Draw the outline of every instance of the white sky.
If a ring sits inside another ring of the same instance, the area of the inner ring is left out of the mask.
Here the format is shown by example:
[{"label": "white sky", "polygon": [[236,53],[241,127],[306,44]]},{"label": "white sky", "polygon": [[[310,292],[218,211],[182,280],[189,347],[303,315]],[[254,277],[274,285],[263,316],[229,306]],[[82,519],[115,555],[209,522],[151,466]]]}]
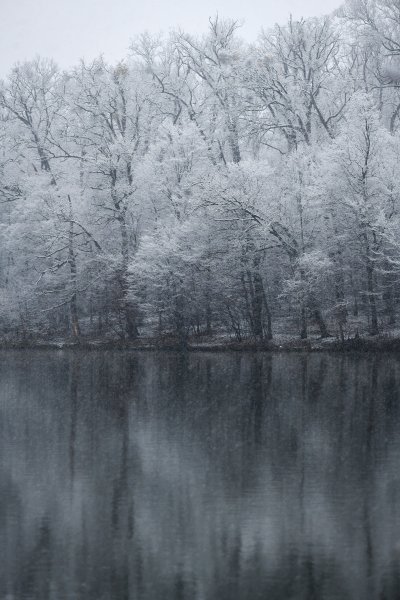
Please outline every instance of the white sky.
[{"label": "white sky", "polygon": [[0,0],[0,77],[4,77],[14,63],[39,56],[53,58],[61,67],[66,68],[74,64],[82,57],[90,59],[102,53],[108,61],[115,62],[126,55],[131,39],[143,31],[157,32],[166,31],[177,26],[193,33],[200,33],[206,30],[209,17],[217,13],[221,16],[245,21],[241,32],[242,38],[254,40],[262,27],[267,28],[277,22],[283,23],[291,13],[296,18],[330,13],[342,3],[338,0],[139,0]]}]

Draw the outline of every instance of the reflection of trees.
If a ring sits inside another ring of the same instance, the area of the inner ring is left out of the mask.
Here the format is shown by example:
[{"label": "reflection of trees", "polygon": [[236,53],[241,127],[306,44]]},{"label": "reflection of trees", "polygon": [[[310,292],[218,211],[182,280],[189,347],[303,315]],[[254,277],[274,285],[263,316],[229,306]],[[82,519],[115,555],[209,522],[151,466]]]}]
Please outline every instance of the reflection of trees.
[{"label": "reflection of trees", "polygon": [[21,565],[21,577],[17,584],[18,588],[17,597],[28,598],[40,598],[44,600],[51,598],[51,581],[52,577],[51,568],[52,555],[51,540],[51,533],[48,521],[45,517],[38,528],[37,535],[32,548],[23,561]]},{"label": "reflection of trees", "polygon": [[398,472],[400,455],[398,390],[400,382],[400,366],[394,358],[311,355],[220,355],[130,354],[109,352],[96,354],[34,354],[29,363],[7,354],[1,364],[0,441],[0,545],[11,550],[0,565],[0,598],[12,593],[17,598],[64,598],[223,599],[274,598],[318,599],[397,598],[399,593],[400,483]]}]

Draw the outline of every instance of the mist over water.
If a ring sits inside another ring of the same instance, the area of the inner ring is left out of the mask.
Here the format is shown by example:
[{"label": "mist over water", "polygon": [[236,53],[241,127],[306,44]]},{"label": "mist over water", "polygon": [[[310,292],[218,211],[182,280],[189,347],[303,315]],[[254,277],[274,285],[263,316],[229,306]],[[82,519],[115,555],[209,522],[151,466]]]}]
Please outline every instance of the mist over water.
[{"label": "mist over water", "polygon": [[400,591],[400,361],[394,356],[366,356],[222,354],[218,355],[99,352],[2,352],[0,364],[0,599],[171,600],[335,599],[340,600],[398,599]]}]

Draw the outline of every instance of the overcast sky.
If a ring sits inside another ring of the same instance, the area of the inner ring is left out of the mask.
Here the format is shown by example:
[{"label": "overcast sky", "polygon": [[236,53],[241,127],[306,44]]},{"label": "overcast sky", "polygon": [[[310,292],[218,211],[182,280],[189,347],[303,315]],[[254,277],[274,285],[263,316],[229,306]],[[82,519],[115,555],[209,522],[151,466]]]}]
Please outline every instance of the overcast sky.
[{"label": "overcast sky", "polygon": [[114,62],[125,56],[131,40],[134,36],[146,30],[157,33],[179,26],[191,32],[202,32],[206,30],[208,17],[217,13],[221,16],[243,20],[242,36],[249,40],[255,39],[262,27],[267,28],[278,22],[283,23],[291,12],[295,18],[329,13],[342,3],[338,0],[139,0],[0,0],[0,77],[4,76],[14,63],[32,58],[37,55],[54,58],[61,67],[66,68],[74,64],[82,57],[90,59],[102,53],[109,62]]}]

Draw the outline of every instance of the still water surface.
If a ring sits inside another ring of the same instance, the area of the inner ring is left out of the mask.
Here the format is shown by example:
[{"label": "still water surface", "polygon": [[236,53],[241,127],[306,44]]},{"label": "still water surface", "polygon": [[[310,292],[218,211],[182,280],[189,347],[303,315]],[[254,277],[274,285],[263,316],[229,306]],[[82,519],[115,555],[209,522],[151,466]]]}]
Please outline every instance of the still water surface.
[{"label": "still water surface", "polygon": [[400,598],[400,358],[383,356],[195,354],[190,355],[104,352],[5,352],[0,354],[0,600],[258,600],[392,600]]}]

